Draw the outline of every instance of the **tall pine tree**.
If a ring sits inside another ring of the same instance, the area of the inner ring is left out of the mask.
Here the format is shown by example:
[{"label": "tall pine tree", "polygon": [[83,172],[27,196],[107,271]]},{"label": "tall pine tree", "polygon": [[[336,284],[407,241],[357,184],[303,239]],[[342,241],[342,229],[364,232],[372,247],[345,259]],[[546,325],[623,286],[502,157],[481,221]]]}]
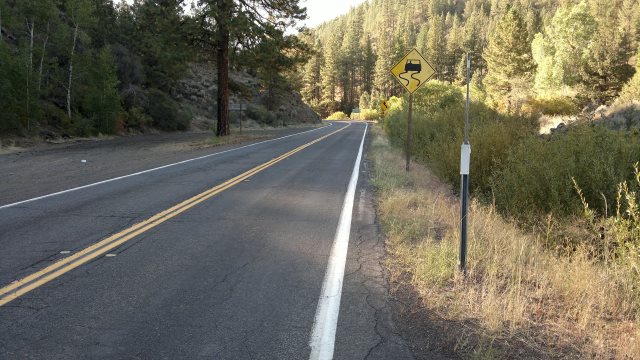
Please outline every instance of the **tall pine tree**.
[{"label": "tall pine tree", "polygon": [[443,80],[447,78],[447,67],[446,67],[448,58],[447,53],[447,45],[445,27],[445,20],[443,16],[439,15],[433,15],[429,21],[427,36],[423,55],[429,62],[436,72],[434,76],[438,79]]},{"label": "tall pine tree", "polygon": [[217,119],[216,136],[226,136],[230,134],[229,119],[229,62],[232,36],[246,47],[250,47],[261,39],[274,35],[279,36],[285,31],[287,27],[295,25],[298,20],[306,19],[306,9],[299,6],[299,0],[241,0],[237,1],[229,0],[199,0],[201,14],[205,21],[214,24],[217,79],[218,88],[217,93]]},{"label": "tall pine tree", "polygon": [[303,87],[301,93],[306,102],[315,110],[318,111],[322,97],[321,74],[321,70],[323,66],[324,58],[324,50],[322,44],[318,38],[313,47],[313,52],[308,62],[305,64],[303,72]]},{"label": "tall pine tree", "polygon": [[495,31],[490,34],[488,45],[483,55],[487,63],[488,71],[484,81],[489,99],[493,106],[503,109],[509,112],[519,111],[521,103],[528,93],[527,87],[534,75],[535,65],[532,58],[526,25],[522,17],[517,10],[511,8],[498,22]]}]

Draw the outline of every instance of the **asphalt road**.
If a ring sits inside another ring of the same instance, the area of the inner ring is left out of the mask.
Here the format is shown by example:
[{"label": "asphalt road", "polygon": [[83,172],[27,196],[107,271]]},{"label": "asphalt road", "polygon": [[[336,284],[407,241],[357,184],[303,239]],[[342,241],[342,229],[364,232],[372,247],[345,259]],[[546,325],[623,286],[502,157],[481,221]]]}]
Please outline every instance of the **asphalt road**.
[{"label": "asphalt road", "polygon": [[[336,233],[360,145],[365,134],[365,124],[334,123],[323,128],[246,147],[239,146],[224,153],[0,209],[0,359],[308,359],[311,352],[312,332],[318,321],[316,314]],[[333,355],[337,359],[412,359],[403,340],[397,336],[388,304],[381,263],[384,248],[377,232],[367,176],[360,177],[355,192],[348,251],[340,300]],[[367,163],[365,158],[357,172],[366,175]]]}]

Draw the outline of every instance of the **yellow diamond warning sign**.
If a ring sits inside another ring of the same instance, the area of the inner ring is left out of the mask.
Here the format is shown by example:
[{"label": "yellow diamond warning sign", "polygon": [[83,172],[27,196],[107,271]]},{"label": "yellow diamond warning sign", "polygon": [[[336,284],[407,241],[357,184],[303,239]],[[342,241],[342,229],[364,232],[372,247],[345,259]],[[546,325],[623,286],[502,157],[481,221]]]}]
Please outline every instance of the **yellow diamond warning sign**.
[{"label": "yellow diamond warning sign", "polygon": [[382,112],[385,112],[390,106],[388,102],[389,101],[383,100],[385,101],[382,101],[380,105],[381,105],[381,108]]},{"label": "yellow diamond warning sign", "polygon": [[431,78],[435,74],[435,70],[432,67],[416,49],[412,49],[408,54],[404,56],[402,60],[391,69],[391,72],[396,79],[402,84],[409,93],[413,93]]}]

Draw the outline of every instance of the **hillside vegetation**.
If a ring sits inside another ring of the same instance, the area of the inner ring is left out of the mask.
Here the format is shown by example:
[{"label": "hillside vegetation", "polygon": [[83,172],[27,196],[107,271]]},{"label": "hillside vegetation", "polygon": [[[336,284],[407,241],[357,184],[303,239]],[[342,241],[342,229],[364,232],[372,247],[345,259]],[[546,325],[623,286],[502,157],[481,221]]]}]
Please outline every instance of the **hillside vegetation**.
[{"label": "hillside vegetation", "polygon": [[[640,293],[638,289],[640,258],[640,211],[637,205],[637,196],[622,188],[618,212],[603,224],[607,229],[606,240],[600,243],[618,248],[605,257],[594,256],[590,234],[584,233],[583,242],[570,251],[560,255],[545,245],[545,231],[529,232],[503,219],[493,205],[472,201],[470,212],[468,276],[462,277],[456,272],[459,241],[459,200],[452,195],[451,188],[422,166],[416,165],[411,173],[404,172],[404,162],[399,149],[393,149],[379,129],[370,148],[375,170],[373,181],[377,189],[380,221],[387,238],[388,259],[393,295],[404,299],[403,289],[409,287],[419,298],[410,300],[411,328],[420,329],[420,317],[431,329],[431,333],[409,335],[424,340],[417,346],[431,350],[444,349],[466,358],[493,359],[518,358],[538,359],[583,358],[605,358],[634,359],[640,357]],[[640,186],[640,175],[636,171],[635,186]]]},{"label": "hillside vegetation", "polygon": [[565,114],[614,102],[619,96],[623,102],[640,101],[638,87],[640,74],[634,76],[634,66],[640,31],[640,6],[637,0],[478,0],[459,1],[447,0],[372,0],[352,9],[349,13],[324,24],[313,30],[306,40],[317,51],[304,68],[303,95],[309,104],[325,115],[339,110],[349,114],[352,108],[378,108],[379,101],[402,93],[401,85],[389,75],[390,68],[413,47],[417,48],[435,69],[437,79],[455,84],[463,84],[465,75],[465,53],[472,52],[473,83],[491,108],[507,113],[530,113]]},{"label": "hillside vegetation", "polygon": [[[266,125],[282,124],[281,115],[286,115],[288,122],[296,121],[291,111],[305,110],[298,100],[297,109],[281,108],[283,98],[298,90],[296,83],[286,76],[290,67],[305,60],[309,51],[294,35],[284,35],[284,29],[305,15],[295,1],[263,1],[250,11],[231,1],[200,1],[192,8],[187,9],[188,0],[136,0],[131,3],[108,0],[0,0],[0,136],[29,136],[52,133],[73,136],[137,132],[150,127],[168,131],[188,129],[194,115],[207,117],[210,122],[228,122],[230,91],[234,96],[231,101],[244,98],[245,103],[252,102],[254,119]],[[220,70],[226,83],[219,87],[216,75],[219,23],[214,20],[219,14],[218,4],[229,4],[227,17],[237,18],[238,24],[226,29],[229,43],[223,58],[226,68]],[[183,85],[193,77],[190,70],[204,67],[209,69],[198,73],[210,77],[208,87],[193,102],[191,90]],[[262,20],[244,21],[240,18],[270,8],[273,23],[265,24]],[[229,81],[229,63],[234,74]],[[229,133],[226,123],[222,136]],[[202,105],[202,98],[208,98],[208,103]],[[216,91],[224,101],[217,101]]]}]

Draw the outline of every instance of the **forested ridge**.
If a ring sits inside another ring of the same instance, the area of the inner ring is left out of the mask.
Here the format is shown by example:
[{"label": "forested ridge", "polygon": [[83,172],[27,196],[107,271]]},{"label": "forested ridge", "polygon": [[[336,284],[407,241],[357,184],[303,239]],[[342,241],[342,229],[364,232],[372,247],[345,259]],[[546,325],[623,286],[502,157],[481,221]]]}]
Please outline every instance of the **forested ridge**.
[{"label": "forested ridge", "polygon": [[[474,94],[493,108],[505,112],[577,113],[582,107],[639,100],[640,75],[636,75],[638,40],[640,33],[640,6],[637,0],[481,0],[367,1],[345,14],[314,29],[293,35],[286,32],[306,15],[297,1],[199,1],[190,9],[184,0],[157,1],[137,0],[131,5],[115,4],[110,0],[0,0],[0,90],[3,94],[0,133],[29,134],[41,127],[61,129],[71,135],[121,132],[152,126],[167,130],[186,129],[191,117],[189,108],[175,103],[176,87],[191,61],[221,64],[218,77],[226,73],[225,66],[243,70],[258,78],[268,99],[266,107],[272,107],[278,90],[300,90],[307,103],[324,116],[339,110],[348,113],[355,107],[376,108],[379,100],[403,93],[401,88],[388,71],[410,48],[416,47],[436,70],[436,79],[459,85],[464,81],[464,56],[469,51],[472,57]],[[224,76],[217,98],[213,119],[223,118],[220,125],[228,123],[228,88],[239,88]],[[223,125],[216,133],[227,135],[228,129]]]},{"label": "forested ridge", "polygon": [[230,69],[246,72],[259,81],[260,91],[265,93],[265,108],[273,110],[279,92],[295,90],[286,77],[288,70],[307,59],[308,49],[296,36],[284,33],[306,15],[303,8],[298,6],[297,1],[205,0],[194,2],[182,0],[136,0],[131,4],[109,0],[0,0],[0,94],[0,134],[19,135],[33,135],[48,129],[72,136],[120,133],[153,127],[165,130],[185,130],[192,117],[190,108],[176,102],[178,85],[191,63],[195,62],[217,68],[215,104],[209,117],[217,121],[217,135],[229,135],[229,99],[230,89],[238,93],[246,92],[242,84],[235,84],[229,77]]},{"label": "forested ridge", "polygon": [[411,48],[416,47],[435,69],[437,79],[456,84],[464,83],[464,57],[471,51],[474,86],[492,107],[509,112],[519,112],[523,107],[540,105],[539,99],[552,99],[566,106],[578,108],[591,104],[609,104],[622,94],[625,100],[638,99],[638,75],[632,81],[640,28],[640,6],[637,0],[427,0],[421,1],[399,0],[372,0],[354,8],[348,13],[316,28],[307,40],[317,51],[304,68],[303,97],[318,111],[327,114],[338,110],[348,112],[355,107],[376,108],[379,99],[402,95],[402,87],[389,75],[389,70]]}]

